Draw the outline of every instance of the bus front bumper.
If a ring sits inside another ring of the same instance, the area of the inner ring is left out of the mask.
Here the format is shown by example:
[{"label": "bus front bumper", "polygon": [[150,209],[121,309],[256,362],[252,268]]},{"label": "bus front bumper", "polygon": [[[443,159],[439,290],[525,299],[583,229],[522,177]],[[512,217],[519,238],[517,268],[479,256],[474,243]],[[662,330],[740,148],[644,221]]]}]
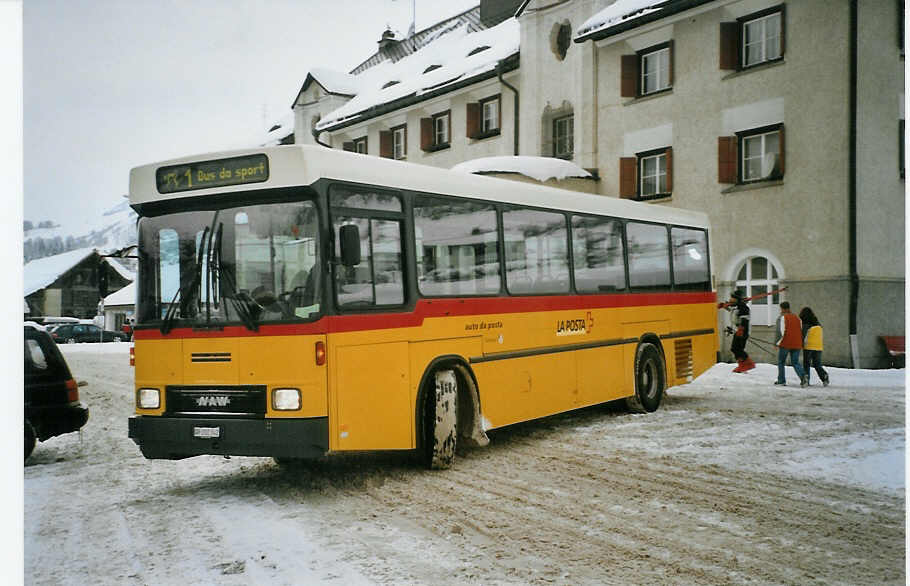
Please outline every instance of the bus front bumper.
[{"label": "bus front bumper", "polygon": [[155,416],[131,416],[129,420],[129,437],[139,446],[142,453],[148,459],[179,459],[201,455],[259,456],[295,459],[322,457],[328,450],[328,417],[293,419],[180,418]]}]

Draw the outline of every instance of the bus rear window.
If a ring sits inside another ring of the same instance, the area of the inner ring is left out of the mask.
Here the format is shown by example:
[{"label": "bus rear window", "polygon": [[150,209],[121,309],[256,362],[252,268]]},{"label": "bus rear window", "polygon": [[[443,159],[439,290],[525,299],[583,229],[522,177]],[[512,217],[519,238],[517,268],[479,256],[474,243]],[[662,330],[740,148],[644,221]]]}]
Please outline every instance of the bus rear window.
[{"label": "bus rear window", "polygon": [[703,230],[673,227],[671,231],[673,250],[673,261],[674,283],[675,287],[683,289],[704,290],[710,289],[710,280],[708,260],[708,254],[707,233]]}]

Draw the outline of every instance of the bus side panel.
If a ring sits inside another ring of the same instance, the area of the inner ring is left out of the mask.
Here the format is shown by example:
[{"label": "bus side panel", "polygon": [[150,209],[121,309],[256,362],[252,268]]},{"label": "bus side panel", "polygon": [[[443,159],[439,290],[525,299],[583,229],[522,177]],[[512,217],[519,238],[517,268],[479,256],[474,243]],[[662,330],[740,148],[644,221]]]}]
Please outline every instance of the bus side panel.
[{"label": "bus side panel", "polygon": [[498,360],[481,363],[475,366],[483,415],[493,427],[499,427],[572,409],[577,406],[577,361],[575,352],[559,352],[551,354]]},{"label": "bus side panel", "polygon": [[622,346],[610,346],[583,350],[577,352],[578,366],[578,406],[588,406],[621,398],[631,395],[631,391],[627,386],[623,365],[624,353]]},{"label": "bus side panel", "polygon": [[[444,339],[410,343],[410,378],[411,382],[409,398],[411,414],[417,414],[417,407],[416,403],[419,390],[420,381],[430,365],[435,359],[445,356],[459,356],[467,365],[471,356],[481,356],[481,343],[479,337],[472,336],[467,338],[455,339]],[[416,447],[416,425],[411,425],[411,447]],[[481,399],[480,412],[484,412],[484,405]],[[476,374],[477,365],[471,365],[474,369]]]},{"label": "bus side panel", "polygon": [[337,383],[334,387],[334,402],[337,410],[334,418],[330,418],[330,449],[339,451],[409,449],[413,447],[413,411],[409,395],[408,342],[402,342],[341,346],[335,349],[333,364],[334,375]]}]

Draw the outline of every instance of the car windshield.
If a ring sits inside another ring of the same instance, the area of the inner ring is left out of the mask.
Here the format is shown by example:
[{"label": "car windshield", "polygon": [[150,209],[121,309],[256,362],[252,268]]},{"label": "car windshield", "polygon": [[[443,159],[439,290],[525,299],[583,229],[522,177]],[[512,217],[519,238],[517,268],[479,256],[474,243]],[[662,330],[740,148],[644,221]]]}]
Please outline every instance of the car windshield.
[{"label": "car windshield", "polygon": [[137,298],[137,324],[156,324],[165,332],[176,326],[199,326],[237,322],[255,330],[261,322],[303,321],[320,312],[318,215],[313,201],[248,205],[214,210],[186,212],[142,218],[139,223],[139,290]]}]

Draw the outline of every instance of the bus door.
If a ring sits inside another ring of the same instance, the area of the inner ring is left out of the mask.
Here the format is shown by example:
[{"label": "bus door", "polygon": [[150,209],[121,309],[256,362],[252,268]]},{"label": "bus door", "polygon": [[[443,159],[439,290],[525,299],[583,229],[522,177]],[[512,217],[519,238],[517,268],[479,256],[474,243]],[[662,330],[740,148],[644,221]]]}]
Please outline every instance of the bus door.
[{"label": "bus door", "polygon": [[[335,417],[330,417],[330,450],[409,449],[413,447],[414,410],[410,393],[408,339],[400,324],[405,298],[403,263],[403,217],[401,200],[398,194],[335,186],[330,192],[336,258],[333,267],[334,300],[340,314],[339,325],[329,336],[330,382],[330,406]],[[348,236],[356,233],[357,258],[342,258],[342,234],[345,230]]]}]

